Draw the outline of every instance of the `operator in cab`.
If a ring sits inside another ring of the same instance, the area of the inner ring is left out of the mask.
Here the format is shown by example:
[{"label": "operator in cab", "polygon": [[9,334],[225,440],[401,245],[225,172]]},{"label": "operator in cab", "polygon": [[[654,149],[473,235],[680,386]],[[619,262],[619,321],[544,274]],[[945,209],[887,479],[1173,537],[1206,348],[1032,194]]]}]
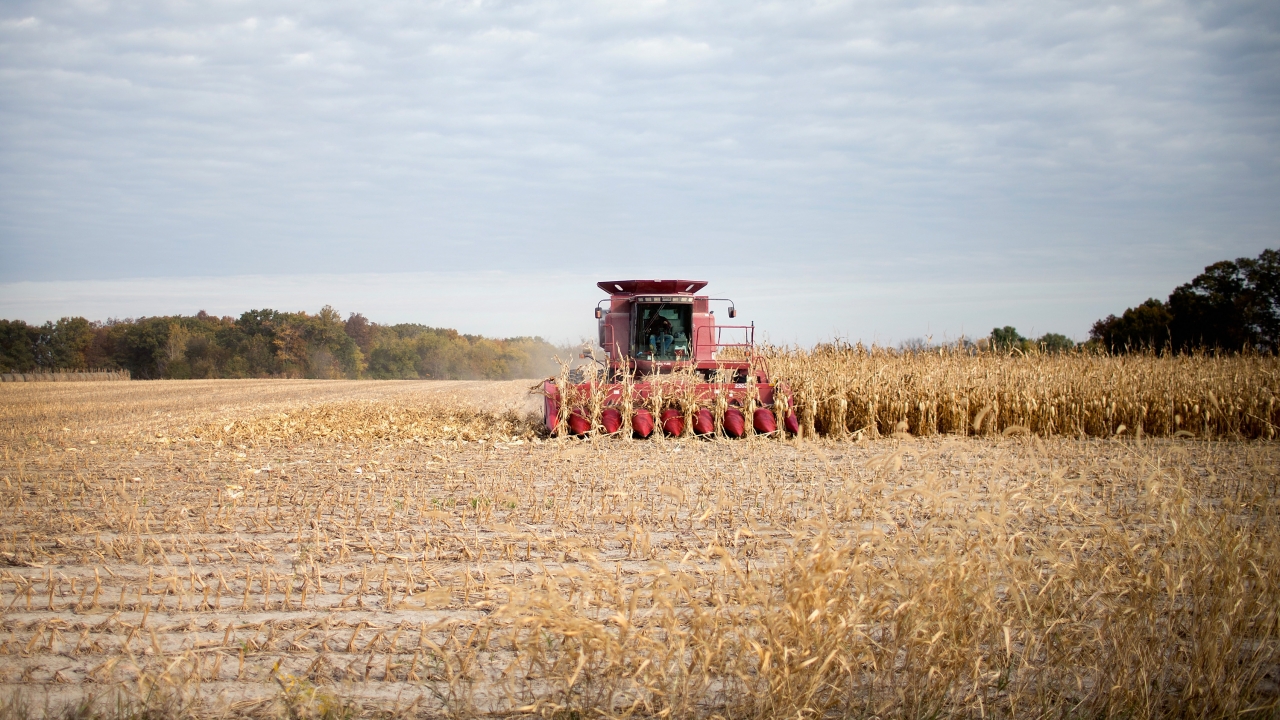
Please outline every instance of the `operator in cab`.
[{"label": "operator in cab", "polygon": [[673,340],[672,325],[669,319],[659,313],[652,320],[649,327],[649,338],[650,346],[660,356],[665,356],[670,354]]}]

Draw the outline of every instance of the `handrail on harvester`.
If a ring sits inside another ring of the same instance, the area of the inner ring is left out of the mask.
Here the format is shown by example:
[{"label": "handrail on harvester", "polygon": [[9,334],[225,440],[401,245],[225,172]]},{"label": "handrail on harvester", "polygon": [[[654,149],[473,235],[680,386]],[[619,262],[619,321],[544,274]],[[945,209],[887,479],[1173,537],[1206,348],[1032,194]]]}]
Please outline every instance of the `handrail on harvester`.
[{"label": "handrail on harvester", "polygon": [[[621,348],[618,345],[615,332],[613,326],[605,324],[604,328],[608,334],[609,338],[607,343],[602,343],[602,346],[607,354],[612,354],[616,356],[622,356]],[[614,346],[614,350],[612,352],[609,348],[610,344]]]},{"label": "handrail on harvester", "polygon": [[[701,336],[705,332],[709,332],[712,328],[705,327],[699,328],[700,332],[695,337],[693,352],[693,357],[698,357],[698,350],[706,346],[710,346],[712,354],[722,348],[754,348],[754,323],[747,325],[715,325],[716,335],[714,342],[703,340]],[[721,333],[725,330],[745,330],[743,343],[727,343],[721,342]]]}]

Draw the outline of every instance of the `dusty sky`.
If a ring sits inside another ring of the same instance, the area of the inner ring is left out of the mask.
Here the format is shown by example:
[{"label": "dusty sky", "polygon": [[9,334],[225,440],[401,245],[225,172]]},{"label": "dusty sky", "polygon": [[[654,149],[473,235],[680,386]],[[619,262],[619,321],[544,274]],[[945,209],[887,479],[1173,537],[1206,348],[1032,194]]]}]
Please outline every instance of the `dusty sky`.
[{"label": "dusty sky", "polygon": [[714,295],[731,295],[773,342],[807,342],[835,337],[892,343],[911,337],[983,336],[995,324],[1084,338],[1093,319],[1168,292],[1212,262],[1280,246],[1280,8],[1276,2],[748,2],[144,2],[8,0],[0,11],[0,316],[36,322],[72,314],[97,318],[196,312],[235,314],[252,307],[315,310],[327,303],[386,322],[413,321],[495,335],[540,334],[557,341],[592,334],[595,280],[650,276],[707,279]]}]

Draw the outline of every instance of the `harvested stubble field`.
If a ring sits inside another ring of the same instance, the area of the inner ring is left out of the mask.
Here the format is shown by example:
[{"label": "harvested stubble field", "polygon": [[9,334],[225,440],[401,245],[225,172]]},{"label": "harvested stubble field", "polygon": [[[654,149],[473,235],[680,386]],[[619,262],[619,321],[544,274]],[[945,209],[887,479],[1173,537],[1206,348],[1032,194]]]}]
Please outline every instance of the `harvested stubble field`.
[{"label": "harvested stubble field", "polygon": [[7,714],[43,715],[91,698],[102,715],[339,717],[352,714],[733,717],[852,716],[1275,716],[1280,695],[1280,453],[1271,441],[1048,434],[910,435],[891,417],[881,436],[721,439],[546,439],[526,416],[526,384],[217,381],[0,386],[3,498],[0,522],[0,699]]}]

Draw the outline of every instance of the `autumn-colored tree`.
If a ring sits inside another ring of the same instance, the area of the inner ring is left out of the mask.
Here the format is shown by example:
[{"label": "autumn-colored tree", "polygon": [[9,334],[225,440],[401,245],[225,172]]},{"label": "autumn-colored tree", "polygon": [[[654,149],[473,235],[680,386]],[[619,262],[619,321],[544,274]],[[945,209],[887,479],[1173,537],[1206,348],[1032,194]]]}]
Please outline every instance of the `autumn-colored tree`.
[{"label": "autumn-colored tree", "polygon": [[126,369],[137,379],[243,377],[500,379],[543,376],[555,372],[552,357],[558,350],[539,338],[494,339],[412,324],[381,326],[354,312],[344,321],[336,310],[327,305],[315,314],[264,309],[246,311],[238,318],[213,316],[202,311],[193,316],[154,317],[91,323],[83,318],[67,318],[35,328],[21,321],[0,321],[0,369],[11,371],[84,367]]},{"label": "autumn-colored tree", "polygon": [[374,325],[359,313],[351,313],[344,324],[344,330],[347,335],[354,340],[361,351],[366,355],[370,354],[372,343],[375,338]]}]

